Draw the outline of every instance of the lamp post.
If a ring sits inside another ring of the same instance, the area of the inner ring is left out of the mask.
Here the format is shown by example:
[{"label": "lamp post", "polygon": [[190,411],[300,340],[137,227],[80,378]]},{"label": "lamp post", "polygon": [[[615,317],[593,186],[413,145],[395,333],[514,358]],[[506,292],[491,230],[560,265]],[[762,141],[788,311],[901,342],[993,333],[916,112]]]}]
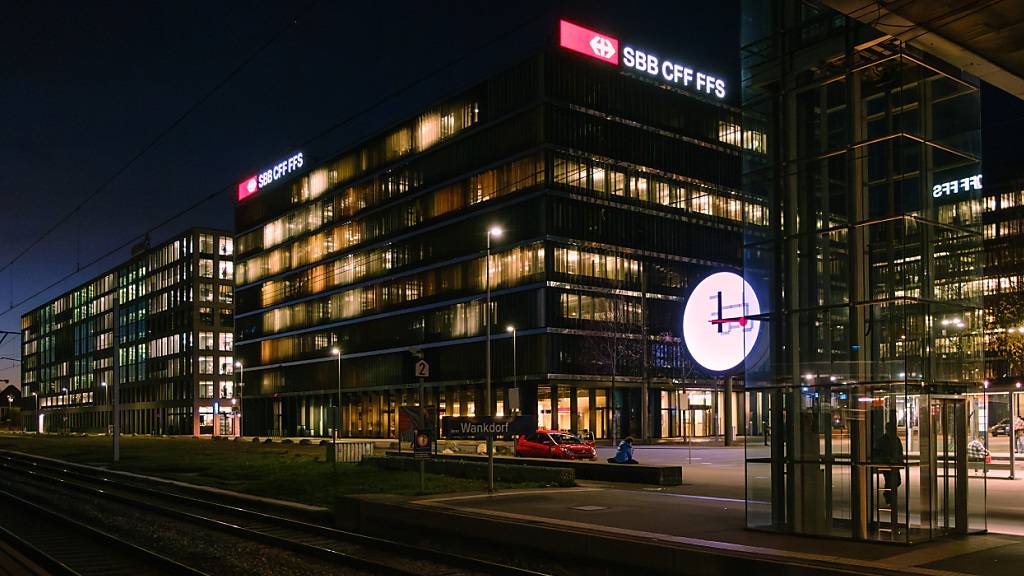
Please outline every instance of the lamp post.
[{"label": "lamp post", "polygon": [[12,412],[13,395],[9,394],[7,395],[8,405],[9,403],[8,410],[8,421],[13,421]]},{"label": "lamp post", "polygon": [[[506,331],[512,334],[513,354],[513,387],[518,393],[517,362],[517,328],[513,325],[506,326]],[[512,415],[512,410],[507,396],[505,402],[505,409],[506,415]]]},{"label": "lamp post", "polygon": [[39,401],[37,392],[32,392],[33,397],[35,397],[35,403],[36,405],[35,414],[37,429],[37,434],[43,432],[39,428]]},{"label": "lamp post", "polygon": [[109,401],[109,390],[108,385],[105,381],[100,383],[100,387],[103,389],[104,393],[104,404],[107,404]]},{"label": "lamp post", "polygon": [[64,413],[65,427],[67,432],[70,433],[70,423],[68,410],[70,402],[70,396],[68,388],[64,387],[62,391],[65,395]]},{"label": "lamp post", "polygon": [[[503,230],[497,226],[493,226],[487,231],[486,238],[485,279],[486,289],[485,323],[486,329],[485,374],[485,403],[484,416],[493,416],[492,407],[491,374],[491,296],[490,273],[490,261],[491,239],[501,237]],[[494,492],[493,463],[493,436],[487,436],[488,470],[488,492]]]},{"label": "lamp post", "polygon": [[243,436],[243,432],[242,428],[244,407],[244,364],[240,361],[236,361],[235,365],[239,370],[240,377],[239,388],[239,400],[238,404],[239,408],[238,423],[238,435],[239,437]]},{"label": "lamp post", "polygon": [[334,443],[332,444],[333,454],[332,463],[335,473],[337,469],[337,451],[338,431],[341,421],[341,363],[342,357],[340,348],[335,347],[331,349],[331,354],[337,357],[337,390],[336,409],[334,415],[333,429],[334,433]]}]

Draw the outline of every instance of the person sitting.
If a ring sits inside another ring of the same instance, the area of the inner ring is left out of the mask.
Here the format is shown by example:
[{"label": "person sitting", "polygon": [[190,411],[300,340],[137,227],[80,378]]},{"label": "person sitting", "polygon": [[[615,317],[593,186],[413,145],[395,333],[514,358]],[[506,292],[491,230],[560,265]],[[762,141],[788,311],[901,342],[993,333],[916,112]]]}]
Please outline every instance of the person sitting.
[{"label": "person sitting", "polygon": [[633,464],[639,464],[633,457],[633,440],[631,437],[627,437],[619,443],[616,454],[613,458],[608,458],[608,463]]}]

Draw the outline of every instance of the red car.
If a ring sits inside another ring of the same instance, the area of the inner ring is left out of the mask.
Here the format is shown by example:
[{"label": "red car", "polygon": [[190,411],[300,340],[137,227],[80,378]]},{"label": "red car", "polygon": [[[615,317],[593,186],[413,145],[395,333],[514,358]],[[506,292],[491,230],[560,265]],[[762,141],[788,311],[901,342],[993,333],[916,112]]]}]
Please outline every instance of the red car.
[{"label": "red car", "polygon": [[543,429],[531,434],[521,436],[517,442],[515,450],[515,456],[528,457],[596,460],[596,450],[594,446],[585,442],[575,435],[569,433]]}]

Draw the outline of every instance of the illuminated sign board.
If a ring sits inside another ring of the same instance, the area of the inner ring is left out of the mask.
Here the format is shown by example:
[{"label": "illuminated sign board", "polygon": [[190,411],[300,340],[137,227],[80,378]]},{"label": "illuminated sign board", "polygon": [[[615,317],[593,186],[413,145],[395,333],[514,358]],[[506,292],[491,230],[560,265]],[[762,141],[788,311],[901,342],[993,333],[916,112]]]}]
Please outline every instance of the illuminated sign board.
[{"label": "illuminated sign board", "polygon": [[626,45],[621,48],[621,64],[620,60],[620,42],[616,38],[561,20],[560,25],[560,46],[605,62],[617,65],[690,90],[723,99],[726,95],[726,84],[723,79],[656,55],[649,50]]},{"label": "illuminated sign board", "polygon": [[242,200],[252,195],[302,167],[304,163],[303,152],[298,152],[271,167],[260,172],[240,182],[237,187],[238,200]]},{"label": "illuminated sign board", "polygon": [[562,20],[560,24],[560,45],[571,50],[617,65],[619,63],[618,54],[619,44],[617,39]]},{"label": "illuminated sign board", "polygon": [[939,198],[973,190],[982,190],[982,175],[979,174],[971,176],[949,181],[939,184],[933,185],[932,194],[934,198]]},{"label": "illuminated sign board", "polygon": [[732,272],[720,272],[708,276],[695,287],[687,299],[683,316],[683,340],[692,358],[701,366],[711,372],[721,373],[729,371],[740,365],[753,348],[760,330],[760,321],[750,318],[760,314],[759,302],[750,284],[741,276]]}]

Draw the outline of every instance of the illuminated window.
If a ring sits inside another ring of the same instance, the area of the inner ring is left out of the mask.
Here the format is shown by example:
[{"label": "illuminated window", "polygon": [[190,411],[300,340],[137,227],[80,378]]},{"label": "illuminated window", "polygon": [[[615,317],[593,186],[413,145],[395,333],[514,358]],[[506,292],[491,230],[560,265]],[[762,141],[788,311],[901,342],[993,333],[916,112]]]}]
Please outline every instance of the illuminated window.
[{"label": "illuminated window", "polygon": [[214,296],[213,285],[209,283],[199,283],[199,302],[211,302],[214,300]]},{"label": "illuminated window", "polygon": [[223,236],[219,238],[219,246],[218,253],[223,256],[228,256],[233,254],[233,239],[230,237],[225,237]]},{"label": "illuminated window", "polygon": [[212,278],[214,273],[213,259],[208,259],[204,258],[199,260],[199,276],[206,278]]},{"label": "illuminated window", "polygon": [[233,351],[233,334],[229,332],[227,333],[220,333],[218,336],[218,350],[223,351]]},{"label": "illuminated window", "polygon": [[212,332],[200,332],[198,335],[198,346],[199,350],[214,350],[214,336]]},{"label": "illuminated window", "polygon": [[228,280],[233,279],[234,275],[233,268],[233,262],[229,260],[220,260],[218,264],[219,264],[219,273],[218,278],[224,280]]},{"label": "illuminated window", "polygon": [[214,374],[214,360],[213,356],[198,356],[198,368],[199,374]]},{"label": "illuminated window", "polygon": [[214,388],[214,383],[211,381],[199,381],[199,398],[204,399],[208,399],[213,398]]},{"label": "illuminated window", "polygon": [[199,234],[199,249],[200,253],[205,254],[210,254],[214,253],[214,237],[209,234]]}]

